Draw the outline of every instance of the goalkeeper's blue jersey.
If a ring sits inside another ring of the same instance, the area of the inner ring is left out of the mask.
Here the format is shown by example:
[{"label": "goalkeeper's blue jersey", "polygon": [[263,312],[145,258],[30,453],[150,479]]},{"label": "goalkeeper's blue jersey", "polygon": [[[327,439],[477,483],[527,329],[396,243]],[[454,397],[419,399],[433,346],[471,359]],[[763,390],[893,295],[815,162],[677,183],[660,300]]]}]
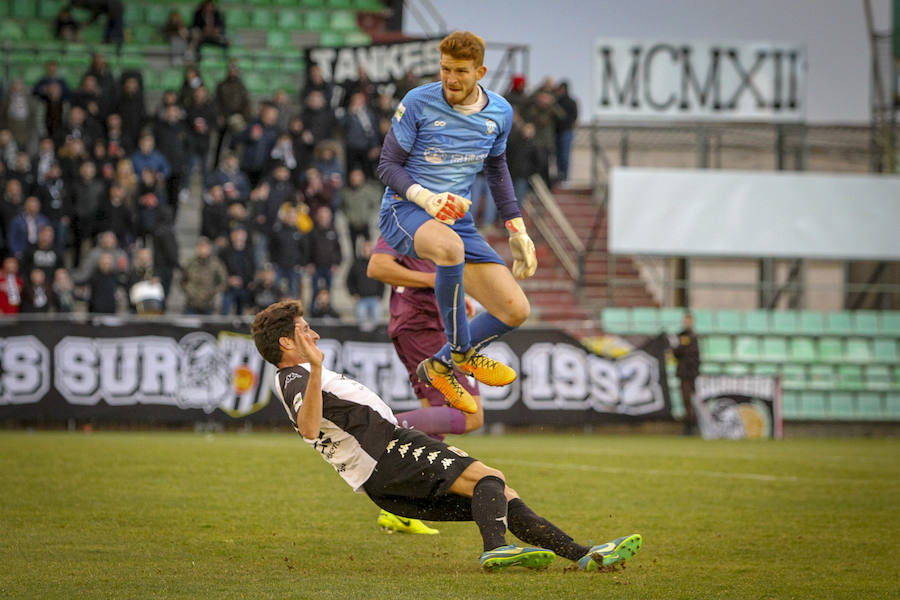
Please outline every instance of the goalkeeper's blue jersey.
[{"label": "goalkeeper's blue jersey", "polygon": [[[468,198],[476,175],[481,171],[486,157],[502,155],[505,151],[513,116],[512,107],[502,96],[482,88],[488,101],[483,110],[470,115],[464,115],[454,110],[444,97],[441,82],[435,82],[420,86],[408,92],[399,104],[392,120],[392,129],[398,142],[409,155],[404,167],[414,181],[435,193],[451,192]],[[388,187],[383,198],[383,207],[397,201],[395,191]]]}]

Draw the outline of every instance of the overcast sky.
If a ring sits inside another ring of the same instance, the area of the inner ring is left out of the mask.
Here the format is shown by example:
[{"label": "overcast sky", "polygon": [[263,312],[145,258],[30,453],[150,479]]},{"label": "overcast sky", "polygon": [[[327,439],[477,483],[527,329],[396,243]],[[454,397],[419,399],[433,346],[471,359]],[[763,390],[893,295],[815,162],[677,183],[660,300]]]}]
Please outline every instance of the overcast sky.
[{"label": "overcast sky", "polygon": [[[591,81],[591,52],[596,38],[626,38],[651,41],[771,41],[806,44],[808,58],[807,121],[814,123],[857,123],[869,120],[869,78],[870,52],[862,0],[476,0],[431,0],[451,29],[468,29],[493,42],[525,43],[530,45],[530,86],[547,75],[569,80],[583,114],[587,113]],[[872,0],[877,30],[890,31],[890,0]],[[424,31],[408,10],[405,15],[405,30],[412,35]],[[488,57],[488,68],[495,66]]]}]

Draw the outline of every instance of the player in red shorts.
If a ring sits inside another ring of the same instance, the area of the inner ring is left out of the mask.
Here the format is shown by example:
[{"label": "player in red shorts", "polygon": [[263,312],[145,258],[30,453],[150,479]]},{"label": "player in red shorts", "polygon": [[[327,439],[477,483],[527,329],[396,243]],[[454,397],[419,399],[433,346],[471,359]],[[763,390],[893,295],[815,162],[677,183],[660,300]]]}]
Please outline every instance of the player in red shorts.
[{"label": "player in red shorts", "polygon": [[[423,408],[395,415],[401,425],[419,430],[438,440],[443,440],[445,434],[460,434],[479,429],[483,424],[483,412],[478,383],[466,377],[459,377],[460,383],[477,403],[477,412],[469,414],[447,405],[447,399],[437,389],[422,382],[415,372],[420,362],[434,355],[445,343],[446,339],[433,288],[436,268],[431,261],[415,258],[399,253],[379,238],[369,262],[367,276],[392,286],[391,293],[388,333],[399,357],[408,371],[411,385]],[[416,533],[438,533],[424,524],[419,525],[412,520],[401,520],[383,510],[378,523],[389,530]],[[467,299],[467,312],[471,318],[472,307]]]}]

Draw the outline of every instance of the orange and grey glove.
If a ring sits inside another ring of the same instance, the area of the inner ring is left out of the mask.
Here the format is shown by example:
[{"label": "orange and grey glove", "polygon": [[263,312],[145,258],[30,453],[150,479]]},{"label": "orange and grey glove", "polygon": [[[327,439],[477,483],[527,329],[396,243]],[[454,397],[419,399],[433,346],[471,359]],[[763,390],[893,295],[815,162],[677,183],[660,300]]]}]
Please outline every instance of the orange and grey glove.
[{"label": "orange and grey glove", "polygon": [[526,230],[522,217],[516,217],[505,222],[505,226],[510,235],[509,242],[512,255],[514,259],[512,270],[513,275],[518,279],[525,279],[534,275],[537,268],[537,259],[534,245]]},{"label": "orange and grey glove", "polygon": [[453,225],[457,219],[464,217],[471,204],[471,200],[449,192],[435,193],[417,184],[413,184],[407,191],[406,195],[408,199],[414,202],[425,210],[430,215],[437,220],[448,225]]}]

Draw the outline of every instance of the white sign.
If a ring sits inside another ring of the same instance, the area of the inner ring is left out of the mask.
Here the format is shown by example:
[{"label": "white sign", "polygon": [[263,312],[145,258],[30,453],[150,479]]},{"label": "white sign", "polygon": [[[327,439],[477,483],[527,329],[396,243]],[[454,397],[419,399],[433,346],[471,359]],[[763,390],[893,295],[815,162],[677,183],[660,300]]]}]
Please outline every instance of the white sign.
[{"label": "white sign", "polygon": [[805,119],[807,58],[805,47],[797,44],[765,42],[679,42],[599,39],[594,42],[592,118],[607,120],[708,120],[797,122]]},{"label": "white sign", "polygon": [[610,188],[610,251],[614,253],[687,256],[735,256],[838,259],[843,260],[900,260],[900,177],[895,176],[681,169],[615,168],[612,172]]}]

